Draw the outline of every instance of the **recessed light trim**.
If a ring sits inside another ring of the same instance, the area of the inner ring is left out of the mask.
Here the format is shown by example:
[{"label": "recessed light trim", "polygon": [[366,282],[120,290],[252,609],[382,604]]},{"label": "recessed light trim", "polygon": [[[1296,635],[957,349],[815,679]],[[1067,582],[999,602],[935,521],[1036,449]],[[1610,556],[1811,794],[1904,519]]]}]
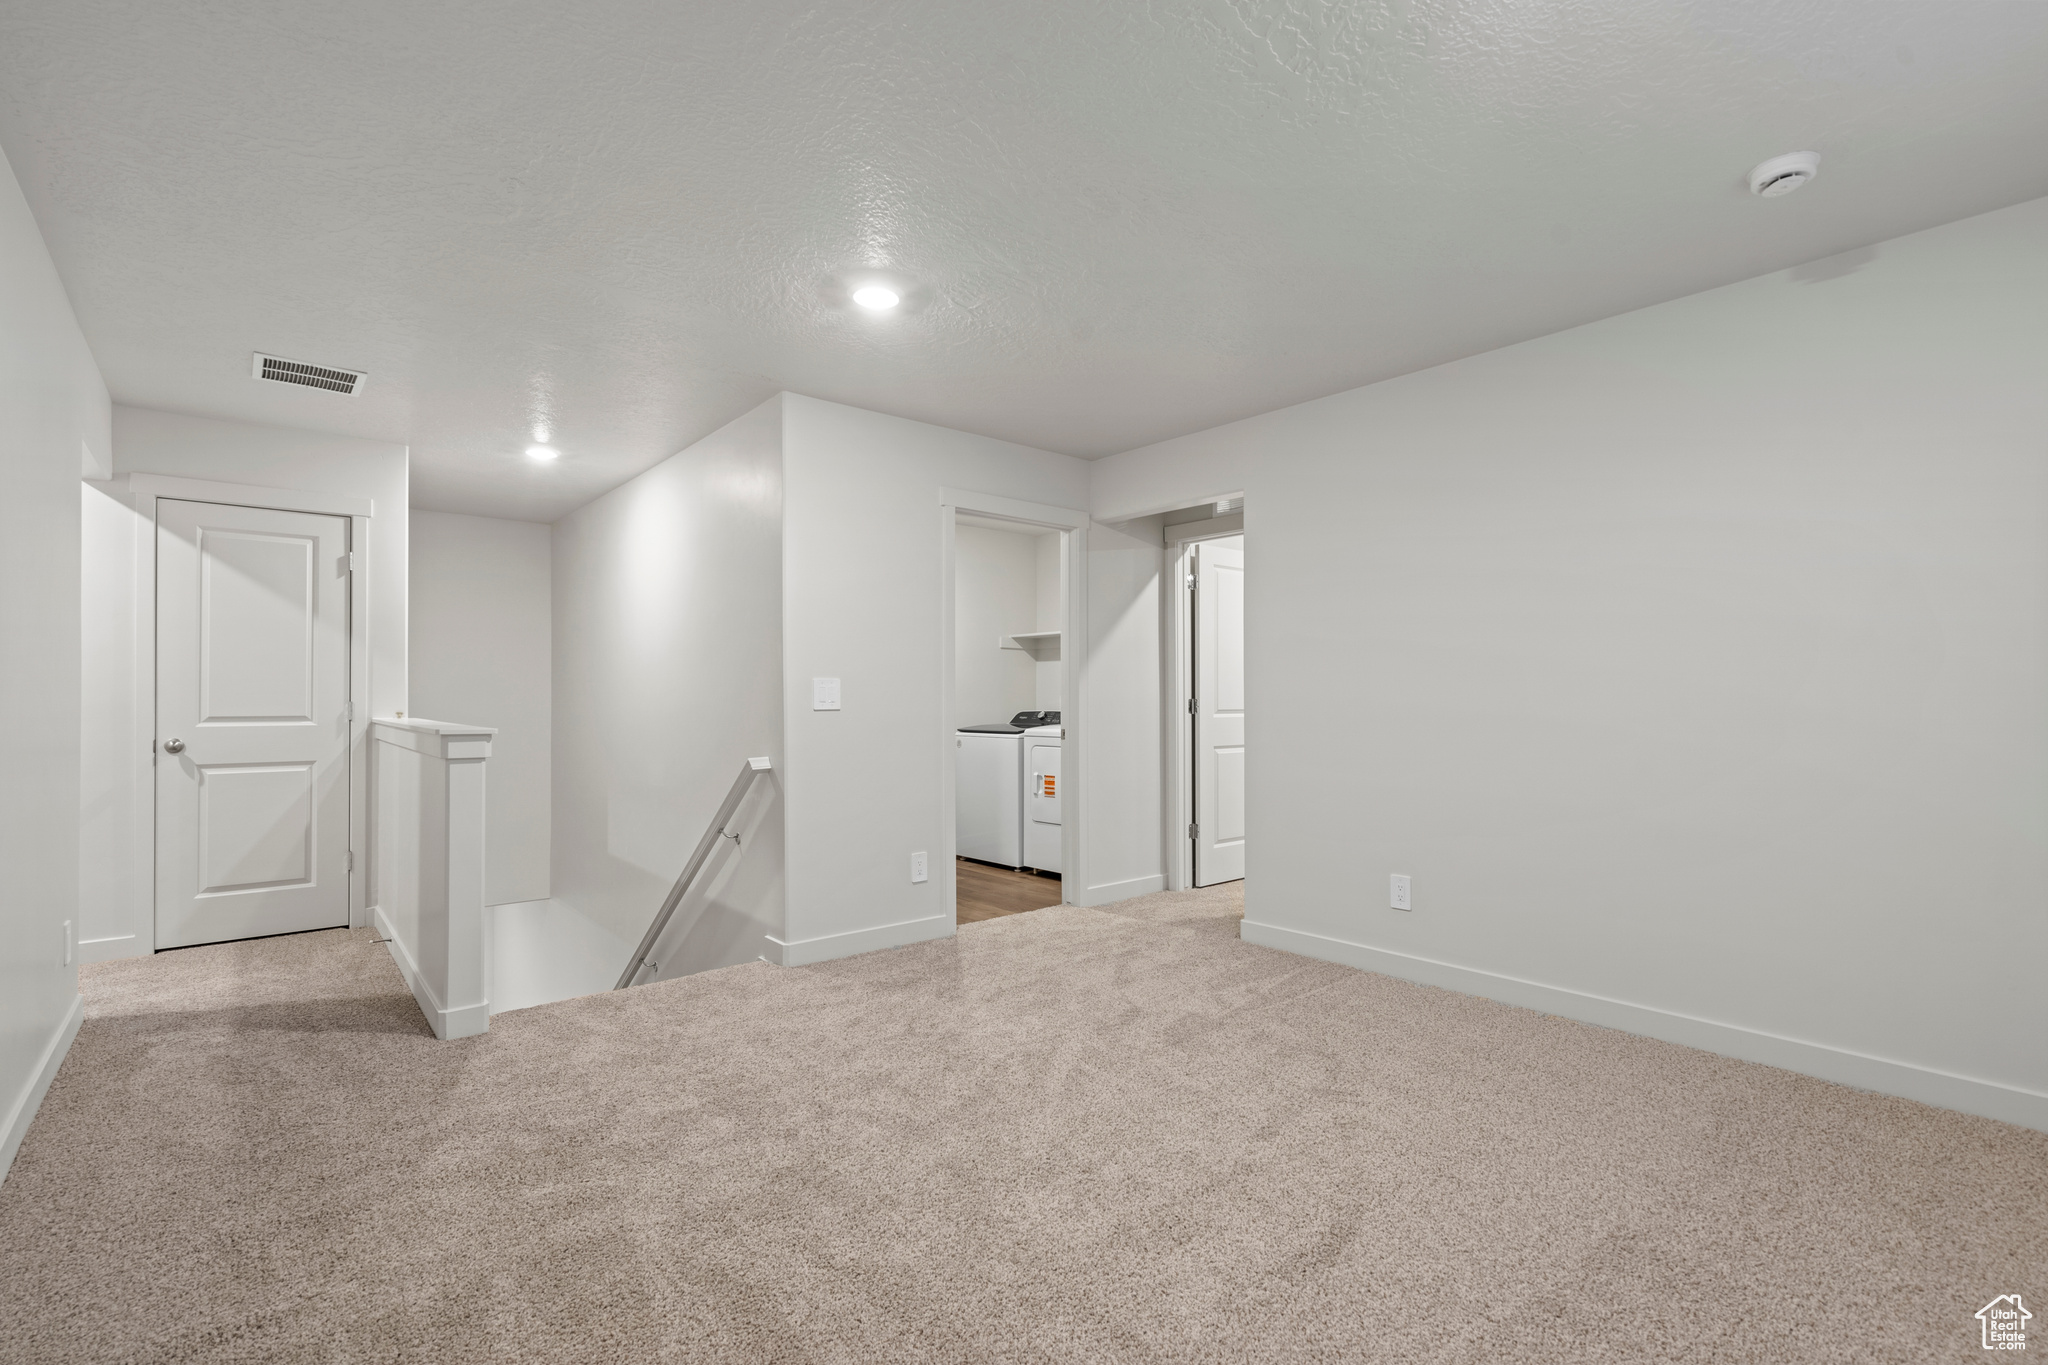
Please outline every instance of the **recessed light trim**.
[{"label": "recessed light trim", "polygon": [[537,444],[528,447],[525,453],[529,458],[539,462],[551,462],[559,458],[560,452],[554,448],[544,445]]},{"label": "recessed light trim", "polygon": [[871,283],[856,288],[851,295],[853,303],[870,312],[885,312],[895,309],[902,301],[902,295],[895,289],[883,284]]}]

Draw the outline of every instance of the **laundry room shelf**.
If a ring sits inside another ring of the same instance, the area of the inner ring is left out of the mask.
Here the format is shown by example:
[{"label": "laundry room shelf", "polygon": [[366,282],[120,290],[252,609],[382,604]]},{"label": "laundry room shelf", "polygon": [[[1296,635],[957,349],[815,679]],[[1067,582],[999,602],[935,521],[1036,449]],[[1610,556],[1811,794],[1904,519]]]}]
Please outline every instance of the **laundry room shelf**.
[{"label": "laundry room shelf", "polygon": [[1010,636],[1014,647],[1029,652],[1037,662],[1059,661],[1061,657],[1061,631],[1018,634]]}]

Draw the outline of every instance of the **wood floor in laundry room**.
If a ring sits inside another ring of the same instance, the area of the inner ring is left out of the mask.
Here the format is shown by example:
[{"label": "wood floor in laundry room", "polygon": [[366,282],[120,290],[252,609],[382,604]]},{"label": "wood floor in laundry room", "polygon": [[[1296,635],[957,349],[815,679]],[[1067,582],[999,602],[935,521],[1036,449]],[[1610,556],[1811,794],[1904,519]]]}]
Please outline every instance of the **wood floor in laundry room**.
[{"label": "wood floor in laundry room", "polygon": [[1020,872],[962,858],[956,858],[957,922],[963,924],[978,922],[1056,905],[1061,902],[1063,880],[1028,871]]}]

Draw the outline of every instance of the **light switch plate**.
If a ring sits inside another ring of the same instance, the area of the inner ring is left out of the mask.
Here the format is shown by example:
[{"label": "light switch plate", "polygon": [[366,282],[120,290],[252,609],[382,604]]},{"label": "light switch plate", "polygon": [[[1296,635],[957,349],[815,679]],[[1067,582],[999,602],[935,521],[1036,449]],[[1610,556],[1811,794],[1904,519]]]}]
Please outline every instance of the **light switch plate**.
[{"label": "light switch plate", "polygon": [[840,678],[813,678],[813,711],[837,711],[841,709]]},{"label": "light switch plate", "polygon": [[1411,902],[1410,876],[1402,874],[1391,874],[1390,879],[1390,907],[1399,910],[1407,911],[1412,909]]},{"label": "light switch plate", "polygon": [[912,853],[910,858],[912,883],[925,883],[928,879],[928,862],[927,853],[921,851]]}]

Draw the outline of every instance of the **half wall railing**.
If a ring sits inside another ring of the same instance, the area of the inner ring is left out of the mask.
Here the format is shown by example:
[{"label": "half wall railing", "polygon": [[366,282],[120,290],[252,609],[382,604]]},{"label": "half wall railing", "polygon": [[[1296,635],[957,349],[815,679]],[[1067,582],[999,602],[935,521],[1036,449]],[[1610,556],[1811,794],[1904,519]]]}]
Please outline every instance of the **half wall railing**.
[{"label": "half wall railing", "polygon": [[436,1036],[447,1040],[484,1033],[489,1023],[489,970],[484,901],[485,767],[493,746],[494,728],[413,718],[378,717],[370,725],[372,827],[370,892],[373,926],[386,943]]}]

